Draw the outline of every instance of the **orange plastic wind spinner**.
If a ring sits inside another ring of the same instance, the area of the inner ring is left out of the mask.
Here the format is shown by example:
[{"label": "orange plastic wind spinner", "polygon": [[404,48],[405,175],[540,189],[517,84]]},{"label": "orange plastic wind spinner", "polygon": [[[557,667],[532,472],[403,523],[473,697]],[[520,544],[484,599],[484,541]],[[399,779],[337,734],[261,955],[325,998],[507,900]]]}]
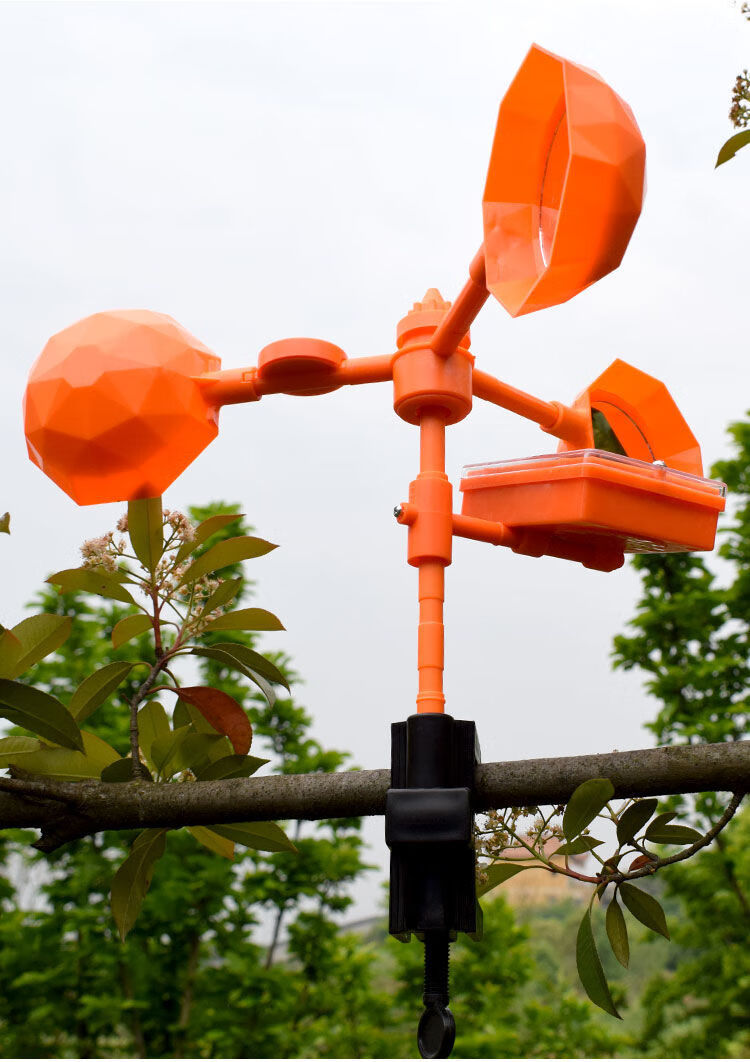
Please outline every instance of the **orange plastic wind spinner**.
[{"label": "orange plastic wind spinner", "polygon": [[[25,398],[25,424],[30,458],[80,505],[160,495],[217,434],[221,406],[256,401],[277,393],[316,396],[347,385],[391,383],[395,414],[420,429],[420,466],[395,516],[408,530],[407,561],[418,569],[417,714],[394,728],[394,760],[385,831],[392,855],[390,932],[404,940],[413,931],[425,939],[428,974],[418,1043],[424,1057],[447,1057],[455,1030],[447,1005],[447,948],[452,933],[479,933],[471,840],[471,795],[475,751],[472,725],[444,715],[444,581],[455,535],[505,547],[529,556],[553,555],[607,572],[622,566],[625,552],[711,550],[724,498],[724,485],[703,478],[699,446],[663,383],[617,360],[570,405],[531,396],[476,367],[468,330],[491,293],[513,317],[565,302],[619,265],[642,208],[646,146],[630,109],[597,74],[533,45],[501,104],[484,195],[484,242],[471,263],[466,284],[451,306],[432,288],[397,325],[395,351],[354,359],[332,343],[312,338],[283,339],[261,350],[255,367],[221,370],[219,358],[167,316],[146,311],[99,312],[52,337],[32,369]],[[461,483],[462,509],[457,513],[445,467],[445,429],[469,415],[477,398],[533,421],[560,442],[557,453],[467,467]]]}]

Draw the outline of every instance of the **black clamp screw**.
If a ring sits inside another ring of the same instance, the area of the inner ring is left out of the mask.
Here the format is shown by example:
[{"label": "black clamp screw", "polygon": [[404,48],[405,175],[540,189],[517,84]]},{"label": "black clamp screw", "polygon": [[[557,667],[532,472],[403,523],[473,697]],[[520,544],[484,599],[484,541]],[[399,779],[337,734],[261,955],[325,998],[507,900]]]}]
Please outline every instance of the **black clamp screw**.
[{"label": "black clamp screw", "polygon": [[392,725],[392,777],[386,800],[386,842],[391,850],[389,932],[401,941],[408,941],[413,933],[425,944],[424,1012],[419,1023],[417,1039],[422,1058],[448,1058],[455,1040],[455,1022],[449,1007],[449,948],[459,931],[478,939],[482,936],[481,911],[477,902],[472,802],[475,766],[480,760],[474,722],[454,720],[450,715],[426,713]]}]

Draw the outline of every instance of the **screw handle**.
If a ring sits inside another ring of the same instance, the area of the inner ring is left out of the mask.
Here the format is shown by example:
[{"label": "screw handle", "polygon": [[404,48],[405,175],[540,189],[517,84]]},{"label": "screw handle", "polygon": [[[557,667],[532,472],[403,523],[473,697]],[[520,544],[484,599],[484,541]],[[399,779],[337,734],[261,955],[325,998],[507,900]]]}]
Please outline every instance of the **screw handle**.
[{"label": "screw handle", "polygon": [[425,1008],[418,1026],[417,1039],[420,1056],[427,1059],[449,1057],[454,1045],[456,1031],[455,1020],[448,1006],[449,998],[449,969],[450,945],[448,932],[442,931],[425,931],[424,940],[424,985],[423,1000]]}]

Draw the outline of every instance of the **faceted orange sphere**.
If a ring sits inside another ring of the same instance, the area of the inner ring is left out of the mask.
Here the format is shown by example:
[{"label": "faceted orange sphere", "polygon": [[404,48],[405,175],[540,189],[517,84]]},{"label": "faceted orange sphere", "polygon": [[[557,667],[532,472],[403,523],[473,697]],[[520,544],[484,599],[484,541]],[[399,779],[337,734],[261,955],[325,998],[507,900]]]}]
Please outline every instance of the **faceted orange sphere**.
[{"label": "faceted orange sphere", "polygon": [[631,109],[596,73],[533,45],[501,103],[483,200],[484,234],[487,287],[513,317],[566,301],[619,266],[642,208],[645,173],[645,146]]},{"label": "faceted orange sphere", "polygon": [[87,317],[52,337],[33,366],[24,399],[25,431],[30,458],[79,505],[159,496],[218,433],[218,410],[205,402],[197,376],[220,369],[220,359],[169,316],[143,310],[125,310],[100,313]]}]

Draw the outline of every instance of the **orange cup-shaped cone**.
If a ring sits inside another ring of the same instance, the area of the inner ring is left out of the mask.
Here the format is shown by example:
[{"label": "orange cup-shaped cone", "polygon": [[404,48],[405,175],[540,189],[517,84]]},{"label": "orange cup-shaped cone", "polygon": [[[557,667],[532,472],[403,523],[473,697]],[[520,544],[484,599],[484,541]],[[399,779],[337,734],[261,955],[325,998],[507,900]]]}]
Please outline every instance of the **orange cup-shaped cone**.
[{"label": "orange cup-shaped cone", "polygon": [[79,505],[159,496],[218,433],[218,410],[206,404],[196,377],[220,369],[220,360],[169,316],[140,309],[100,313],[87,317],[52,337],[32,368],[24,400],[25,430],[30,458]]},{"label": "orange cup-shaped cone", "polygon": [[514,317],[566,301],[619,266],[641,211],[645,176],[645,145],[630,108],[597,74],[533,45],[501,103],[483,200],[484,234],[487,287]]}]

